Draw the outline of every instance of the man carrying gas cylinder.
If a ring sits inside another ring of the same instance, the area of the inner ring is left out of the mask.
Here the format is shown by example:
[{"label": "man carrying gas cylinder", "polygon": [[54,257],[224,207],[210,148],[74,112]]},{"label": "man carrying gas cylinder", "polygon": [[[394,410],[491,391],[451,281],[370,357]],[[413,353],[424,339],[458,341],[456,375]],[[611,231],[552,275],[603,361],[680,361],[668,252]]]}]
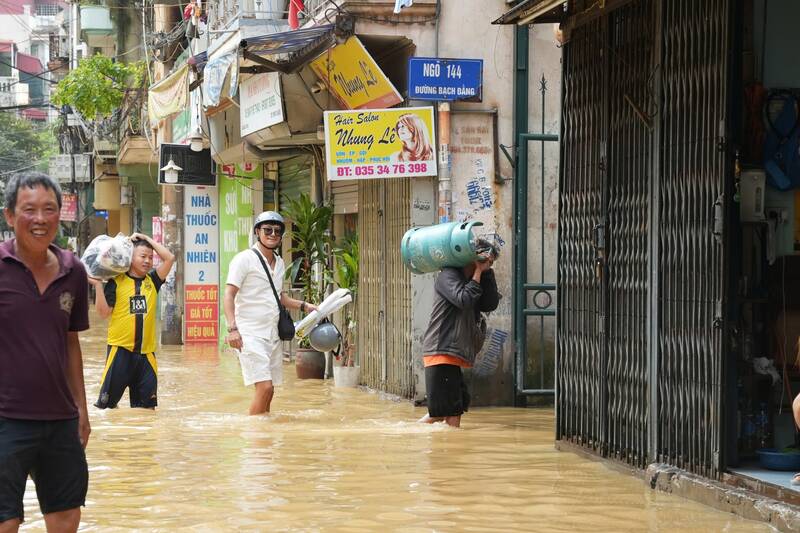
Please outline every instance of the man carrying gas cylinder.
[{"label": "man carrying gas cylinder", "polygon": [[486,325],[481,313],[493,311],[498,307],[500,297],[492,267],[499,254],[498,247],[484,239],[478,239],[476,245],[477,259],[462,267],[443,266],[435,281],[434,303],[429,325],[423,340],[423,355],[427,396],[428,414],[419,422],[431,423],[445,421],[449,426],[460,427],[461,415],[469,409],[470,396],[463,378],[462,369],[471,367],[485,340]]}]

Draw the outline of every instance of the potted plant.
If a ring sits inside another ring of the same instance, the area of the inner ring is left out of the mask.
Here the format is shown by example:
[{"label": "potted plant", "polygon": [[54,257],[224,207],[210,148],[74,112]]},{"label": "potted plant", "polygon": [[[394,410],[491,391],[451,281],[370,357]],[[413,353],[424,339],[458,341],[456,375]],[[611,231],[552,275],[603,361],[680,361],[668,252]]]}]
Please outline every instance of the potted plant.
[{"label": "potted plant", "polygon": [[[318,206],[311,201],[308,194],[304,193],[297,198],[289,200],[288,204],[282,213],[288,220],[291,236],[291,244],[290,253],[297,256],[286,269],[286,277],[293,282],[297,280],[302,284],[302,300],[318,304],[324,298],[326,286],[331,281],[331,273],[328,264],[328,251],[332,245],[329,233],[333,212],[331,207],[322,205]],[[325,355],[311,348],[307,338],[299,340],[295,366],[298,378],[305,379],[310,378],[323,379],[325,370]]]},{"label": "potted plant", "polygon": [[335,281],[340,288],[349,289],[354,300],[343,308],[342,337],[342,345],[340,353],[337,359],[341,362],[340,366],[334,366],[334,382],[336,387],[353,387],[358,386],[360,369],[355,360],[356,350],[355,337],[357,320],[356,313],[356,303],[359,269],[359,251],[358,234],[350,233],[343,239],[338,248],[334,251],[336,260],[335,271]]}]

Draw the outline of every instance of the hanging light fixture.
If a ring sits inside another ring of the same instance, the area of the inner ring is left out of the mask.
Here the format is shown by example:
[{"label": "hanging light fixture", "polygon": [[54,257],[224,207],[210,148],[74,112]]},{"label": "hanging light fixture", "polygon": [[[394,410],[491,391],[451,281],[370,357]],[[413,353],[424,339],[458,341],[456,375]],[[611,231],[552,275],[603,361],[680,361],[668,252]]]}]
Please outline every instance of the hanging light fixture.
[{"label": "hanging light fixture", "polygon": [[178,183],[178,172],[184,170],[175,164],[171,157],[168,164],[159,170],[164,171],[164,179],[165,183],[173,184]]},{"label": "hanging light fixture", "polygon": [[191,150],[195,152],[199,152],[203,150],[203,133],[200,127],[198,126],[191,135],[190,140],[190,146]]}]

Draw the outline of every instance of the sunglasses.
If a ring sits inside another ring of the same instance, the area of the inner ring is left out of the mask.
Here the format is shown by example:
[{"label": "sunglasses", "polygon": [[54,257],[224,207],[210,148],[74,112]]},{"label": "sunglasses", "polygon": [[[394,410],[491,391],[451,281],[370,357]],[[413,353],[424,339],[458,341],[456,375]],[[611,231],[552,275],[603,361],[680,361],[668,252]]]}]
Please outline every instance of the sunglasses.
[{"label": "sunglasses", "polygon": [[283,232],[282,228],[276,227],[262,227],[258,229],[265,235],[268,236],[274,235],[277,236],[281,236]]}]

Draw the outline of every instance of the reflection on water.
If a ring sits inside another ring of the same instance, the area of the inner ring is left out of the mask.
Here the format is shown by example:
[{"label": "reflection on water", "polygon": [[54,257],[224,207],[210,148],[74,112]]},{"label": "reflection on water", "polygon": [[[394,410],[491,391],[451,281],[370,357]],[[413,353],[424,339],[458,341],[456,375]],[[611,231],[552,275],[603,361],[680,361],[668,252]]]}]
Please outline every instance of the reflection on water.
[{"label": "reflection on water", "polygon": [[[294,368],[285,368],[286,384],[278,389],[271,417],[247,417],[251,391],[243,387],[236,357],[207,348],[163,349],[159,354],[159,409],[154,412],[127,408],[127,394],[116,410],[101,411],[89,406],[93,430],[88,452],[90,488],[82,523],[82,531],[234,531],[457,531],[771,531],[767,525],[751,522],[672,496],[652,492],[637,478],[607,470],[602,464],[553,450],[553,410],[477,409],[466,416],[461,431],[414,423],[426,411],[373,393],[335,388],[331,382],[294,380]],[[88,400],[95,401],[104,359],[104,329],[99,325],[83,337]],[[31,483],[25,496],[26,531],[45,530]]]}]

